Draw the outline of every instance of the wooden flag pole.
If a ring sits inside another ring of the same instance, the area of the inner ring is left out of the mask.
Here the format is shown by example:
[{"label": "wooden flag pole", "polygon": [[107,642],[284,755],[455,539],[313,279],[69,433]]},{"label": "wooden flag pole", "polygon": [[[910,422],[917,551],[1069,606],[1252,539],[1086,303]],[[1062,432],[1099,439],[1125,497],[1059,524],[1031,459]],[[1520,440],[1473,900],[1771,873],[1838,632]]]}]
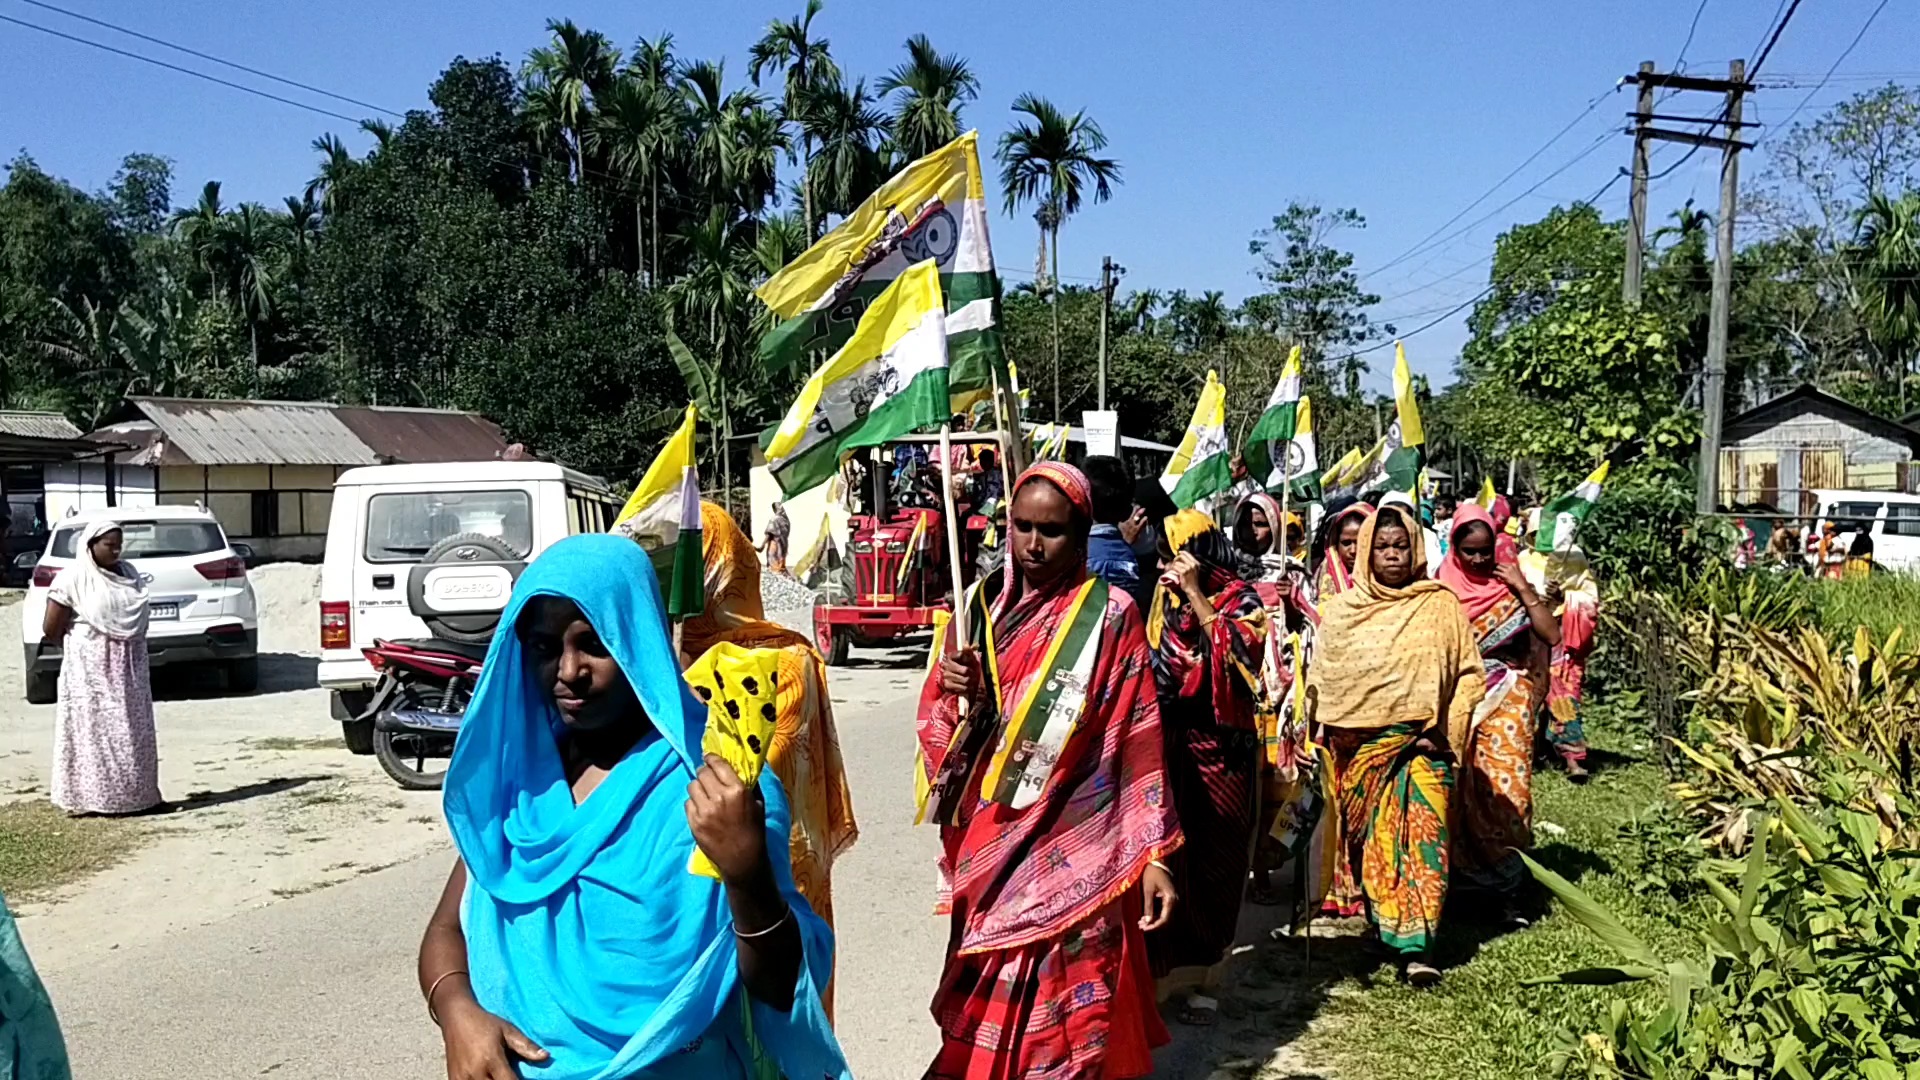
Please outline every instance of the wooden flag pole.
[{"label": "wooden flag pole", "polygon": [[946,466],[942,471],[944,481],[942,494],[953,598],[955,639],[957,648],[964,649],[968,646],[966,621],[964,617],[963,561],[960,546],[956,504],[954,500],[951,472],[951,438],[950,423],[942,423],[939,435],[939,447]]}]

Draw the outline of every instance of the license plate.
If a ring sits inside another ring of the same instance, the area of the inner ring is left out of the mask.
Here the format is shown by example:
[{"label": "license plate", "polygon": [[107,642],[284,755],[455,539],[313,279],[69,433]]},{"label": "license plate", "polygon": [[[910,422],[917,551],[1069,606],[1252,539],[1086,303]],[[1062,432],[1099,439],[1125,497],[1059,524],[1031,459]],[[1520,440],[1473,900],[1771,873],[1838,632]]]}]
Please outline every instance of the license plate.
[{"label": "license plate", "polygon": [[175,602],[157,602],[151,604],[149,611],[151,619],[160,620],[177,620],[179,616],[179,604]]}]

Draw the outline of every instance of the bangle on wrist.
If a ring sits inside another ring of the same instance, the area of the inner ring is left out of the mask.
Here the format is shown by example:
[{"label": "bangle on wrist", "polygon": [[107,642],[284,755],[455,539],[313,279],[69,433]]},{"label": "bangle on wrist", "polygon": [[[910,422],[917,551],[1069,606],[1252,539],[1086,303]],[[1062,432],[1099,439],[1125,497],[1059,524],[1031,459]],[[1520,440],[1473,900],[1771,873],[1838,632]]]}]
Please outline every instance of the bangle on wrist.
[{"label": "bangle on wrist", "polygon": [[432,981],[427,990],[425,997],[425,1001],[430,1020],[437,1026],[441,1023],[434,1006],[434,1001],[436,993],[447,980],[456,976],[470,976],[468,971],[464,969],[455,969],[444,973]]},{"label": "bangle on wrist", "polygon": [[733,932],[737,939],[748,940],[761,938],[771,934],[786,924],[793,916],[792,906],[787,906],[780,917],[772,924],[758,931],[744,932],[740,930],[737,923],[733,927]]}]

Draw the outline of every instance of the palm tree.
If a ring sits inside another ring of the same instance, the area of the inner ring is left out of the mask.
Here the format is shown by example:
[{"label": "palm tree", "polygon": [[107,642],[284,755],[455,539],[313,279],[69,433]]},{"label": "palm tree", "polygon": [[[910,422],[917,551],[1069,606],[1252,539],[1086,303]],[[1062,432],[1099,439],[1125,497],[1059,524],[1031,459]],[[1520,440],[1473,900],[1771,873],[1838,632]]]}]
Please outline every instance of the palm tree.
[{"label": "palm tree", "polygon": [[[1107,136],[1084,109],[1068,116],[1043,97],[1023,93],[1013,101],[1013,111],[1028,116],[1000,138],[1000,189],[1006,193],[1008,214],[1018,209],[1022,203],[1037,202],[1049,213],[1041,222],[1044,243],[1052,249],[1054,282],[1060,280],[1060,226],[1079,211],[1090,184],[1094,202],[1104,202],[1113,197],[1113,185],[1120,181],[1120,162],[1098,156],[1107,146]],[[1054,423],[1060,422],[1060,289],[1053,291],[1053,399]]]},{"label": "palm tree", "polygon": [[304,190],[307,198],[317,204],[321,211],[330,216],[340,211],[340,185],[358,165],[351,152],[341,139],[330,133],[313,140],[312,147],[322,158],[319,170]]},{"label": "palm tree", "polygon": [[217,298],[223,295],[227,262],[224,249],[224,229],[225,211],[221,202],[221,185],[219,181],[207,181],[203,187],[199,200],[191,207],[175,211],[170,222],[175,234],[185,249],[192,265],[207,278],[210,291]]},{"label": "palm tree", "polygon": [[892,134],[895,146],[907,162],[924,156],[957,138],[962,130],[960,115],[962,106],[978,97],[979,81],[964,58],[956,53],[941,55],[924,33],[907,40],[908,61],[893,68],[876,86],[882,96],[901,92],[893,107]]},{"label": "palm tree", "polygon": [[656,286],[660,278],[659,180],[670,159],[678,151],[687,123],[685,111],[675,88],[680,65],[672,49],[673,38],[669,32],[655,39],[639,39],[633,50],[627,74],[647,87],[664,101],[673,118],[674,129],[663,144],[658,147],[648,181],[653,261],[648,281]]},{"label": "palm tree", "polygon": [[726,184],[730,197],[750,216],[758,216],[777,191],[777,172],[780,159],[789,153],[791,145],[784,122],[758,95],[745,91],[738,91],[729,97],[726,113],[726,136],[731,157],[726,172]]},{"label": "palm tree", "polygon": [[254,381],[257,387],[261,362],[261,327],[272,317],[275,295],[281,276],[280,246],[272,213],[260,204],[247,203],[226,217],[222,229],[224,245],[229,258],[227,287],[248,326]]},{"label": "palm tree", "polygon": [[731,461],[728,452],[732,430],[726,374],[732,367],[732,353],[736,340],[734,330],[742,321],[741,314],[753,295],[748,272],[752,259],[743,222],[733,217],[728,206],[715,204],[706,216],[681,237],[686,256],[686,271],[668,289],[675,310],[689,325],[705,325],[714,358],[708,377],[711,384],[709,400],[718,410],[713,419],[719,429],[724,482],[731,497]]},{"label": "palm tree", "polygon": [[[647,261],[645,196],[650,182],[657,188],[657,173],[682,128],[677,97],[650,84],[641,74],[630,70],[619,78],[587,133],[589,147],[625,182],[632,194],[635,215],[636,277],[644,277]],[[656,208],[654,216],[656,230],[658,217]]]},{"label": "palm tree", "polygon": [[837,78],[810,92],[804,133],[819,144],[808,177],[808,191],[819,191],[825,214],[848,215],[884,180],[884,170],[879,149],[886,135],[886,118],[877,107],[878,100],[867,92],[863,79],[849,87]]},{"label": "palm tree", "polygon": [[575,183],[583,183],[586,175],[584,133],[597,100],[610,90],[620,61],[620,53],[602,33],[581,30],[570,20],[549,20],[546,27],[553,41],[532,51],[523,67],[523,77],[530,87],[542,89],[543,119],[556,124],[572,154]]},{"label": "palm tree", "polygon": [[384,150],[389,146],[395,133],[393,126],[386,121],[378,119],[365,119],[360,122],[361,131],[374,137],[376,144],[373,153]]},{"label": "palm tree", "polygon": [[802,130],[803,217],[809,236],[813,236],[815,218],[810,177],[813,157],[811,137],[806,133],[808,94],[828,80],[838,80],[840,72],[830,53],[828,40],[811,36],[811,23],[824,7],[822,0],[808,0],[805,13],[790,20],[773,20],[762,38],[750,48],[749,77],[757,87],[765,71],[786,72],[782,103],[784,119]]},{"label": "palm tree", "polygon": [[1909,193],[1896,199],[1875,192],[1856,216],[1855,258],[1860,268],[1860,298],[1870,339],[1879,349],[1898,386],[1899,407],[1904,417],[1908,408],[1907,383],[1915,353],[1920,351],[1920,194]]},{"label": "palm tree", "polygon": [[679,74],[679,88],[684,103],[688,135],[688,162],[693,181],[712,197],[723,191],[731,162],[729,122],[727,114],[729,103],[724,87],[724,63],[703,60],[684,65]]}]

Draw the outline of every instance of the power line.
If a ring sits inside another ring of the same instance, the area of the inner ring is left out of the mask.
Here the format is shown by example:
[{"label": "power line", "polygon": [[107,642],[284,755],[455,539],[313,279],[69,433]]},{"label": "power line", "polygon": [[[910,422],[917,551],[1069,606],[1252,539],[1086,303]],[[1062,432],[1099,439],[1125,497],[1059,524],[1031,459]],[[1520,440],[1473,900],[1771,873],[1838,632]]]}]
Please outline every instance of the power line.
[{"label": "power line", "polygon": [[270,100],[357,125],[362,118],[352,117],[192,69],[36,24],[7,15],[0,15],[0,20],[56,37],[180,73]]},{"label": "power line", "polygon": [[1436,236],[1451,226],[1484,201],[1536,160],[1595,110],[1609,93],[1602,93],[1589,101],[1584,109],[1545,143],[1486,191],[1453,216],[1411,247],[1381,266],[1363,275],[1361,281],[1374,276],[1404,261],[1420,251]]},{"label": "power line", "polygon": [[1791,0],[1791,4],[1774,28],[1771,35],[1752,66],[1746,73],[1746,77],[1749,81],[1756,76],[1780,38],[1786,27],[1800,6],[1801,0]]},{"label": "power line", "polygon": [[20,0],[20,2],[50,11],[239,71],[311,93],[403,119],[403,113],[239,63],[101,19],[39,0]]},{"label": "power line", "polygon": [[1686,54],[1692,44],[1698,27],[1709,0],[1700,0],[1690,23],[1686,37],[1680,49],[1674,66],[1676,71],[1684,71]]},{"label": "power line", "polygon": [[[1496,281],[1490,283],[1482,290],[1466,300],[1448,309],[1442,314],[1416,328],[1347,355],[1351,357],[1363,356],[1384,348],[1398,341],[1408,340],[1444,322],[1493,293],[1501,282]],[[1625,174],[1617,173],[1590,196],[1580,202],[1591,205],[1606,193]],[[1559,228],[1564,230],[1571,218],[1563,218]]]},{"label": "power line", "polygon": [[[1523,199],[1533,194],[1552,180],[1592,154],[1613,137],[1613,132],[1610,128],[1578,154],[1527,188],[1485,214],[1443,238],[1431,251],[1438,251],[1447,244],[1467,234],[1508,209]],[[1391,262],[1362,276],[1358,279],[1363,282],[1395,264]],[[1430,264],[1430,260],[1415,270]],[[1407,256],[1403,256],[1393,262],[1401,261]]]},{"label": "power line", "polygon": [[1881,0],[1856,35],[1814,87],[1805,95],[1794,109],[1774,130],[1779,131],[1787,130],[1793,121],[1820,90],[1831,80],[1839,67],[1862,41],[1883,10],[1888,6],[1889,0]]}]

